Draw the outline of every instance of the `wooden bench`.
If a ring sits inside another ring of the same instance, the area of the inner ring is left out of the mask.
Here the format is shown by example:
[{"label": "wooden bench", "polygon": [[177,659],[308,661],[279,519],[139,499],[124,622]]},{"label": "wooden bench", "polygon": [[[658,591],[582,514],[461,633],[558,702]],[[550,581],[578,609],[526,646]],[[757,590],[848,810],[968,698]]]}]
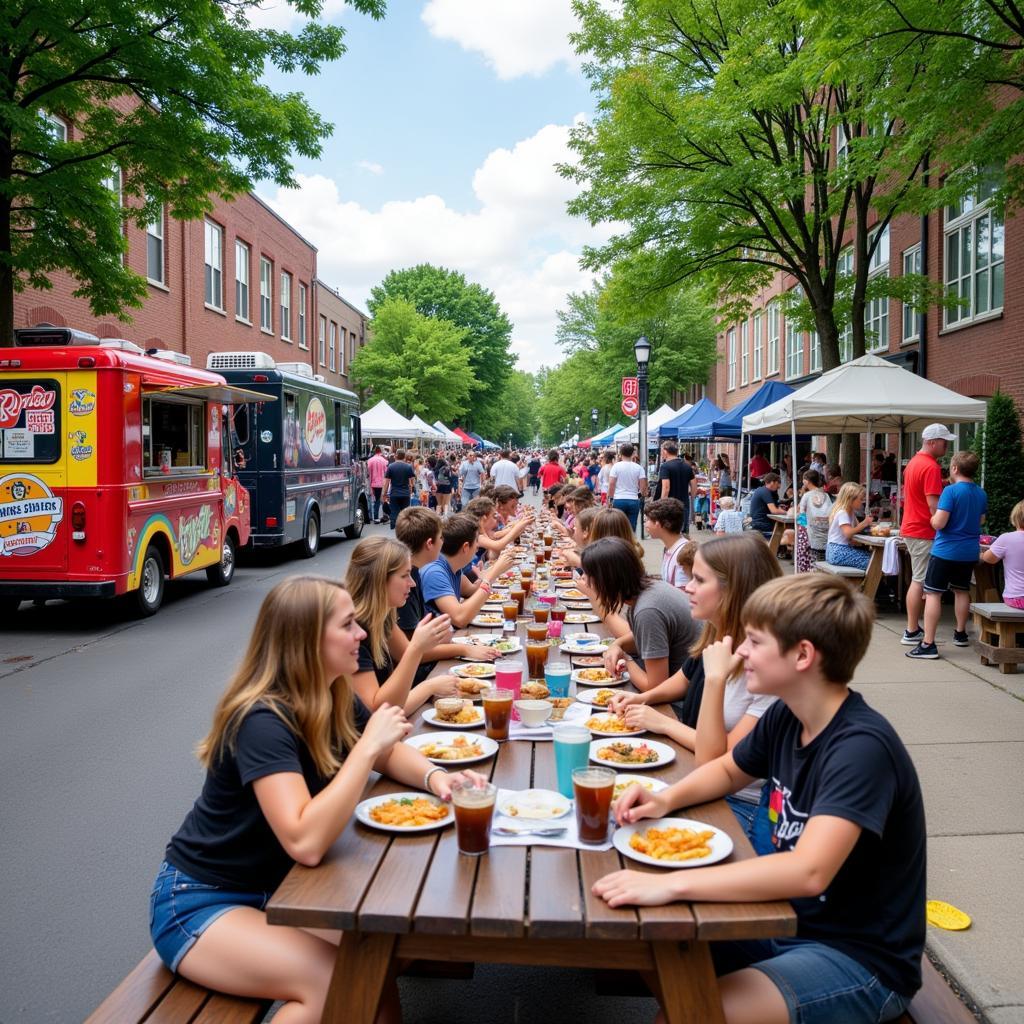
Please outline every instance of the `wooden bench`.
[{"label": "wooden bench", "polygon": [[925,954],[922,958],[922,986],[903,1015],[895,1020],[895,1024],[976,1024],[976,1018],[960,1000]]},{"label": "wooden bench", "polygon": [[813,564],[816,570],[838,576],[853,579],[864,579],[866,576],[866,571],[852,567],[842,566],[830,564],[825,561],[817,561]]},{"label": "wooden bench", "polygon": [[998,665],[1002,674],[1014,674],[1018,664],[1024,664],[1024,643],[1019,639],[1024,632],[1024,610],[1015,609],[1001,602],[987,603],[971,603],[970,608],[978,634],[976,645],[983,665]]},{"label": "wooden bench", "polygon": [[269,1000],[248,999],[216,993],[172,974],[160,960],[155,951],[151,951],[87,1019],[86,1024],[140,1024],[145,1021],[178,1022],[185,1024],[259,1024],[273,1003]]}]

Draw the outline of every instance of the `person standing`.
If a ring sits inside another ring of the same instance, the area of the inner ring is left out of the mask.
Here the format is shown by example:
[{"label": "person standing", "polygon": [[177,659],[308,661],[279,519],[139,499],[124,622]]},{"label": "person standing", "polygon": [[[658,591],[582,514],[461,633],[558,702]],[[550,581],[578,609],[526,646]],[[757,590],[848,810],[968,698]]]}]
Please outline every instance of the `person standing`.
[{"label": "person standing", "polygon": [[648,489],[647,481],[641,466],[632,460],[634,449],[632,445],[627,443],[620,448],[618,461],[612,466],[609,476],[608,502],[610,506],[621,510],[627,517],[632,528],[636,529],[641,503],[641,496],[646,497]]},{"label": "person standing", "polygon": [[367,464],[369,484],[373,500],[372,519],[373,523],[380,523],[384,521],[381,515],[381,498],[385,475],[388,465],[387,460],[382,456],[382,448],[378,445],[373,448],[373,453]]},{"label": "person standing", "polygon": [[659,499],[674,498],[683,505],[683,515],[680,533],[687,535],[690,521],[691,499],[695,497],[697,488],[695,474],[689,463],[679,457],[678,444],[670,439],[661,444],[662,462],[659,472]]},{"label": "person standing", "polygon": [[765,455],[762,447],[758,447],[755,452],[749,463],[748,470],[751,486],[759,486],[763,481],[763,477],[770,472],[772,468]]},{"label": "person standing", "polygon": [[541,461],[536,453],[531,458],[528,465],[528,481],[533,490],[534,495],[538,494],[540,487],[540,477]]},{"label": "person standing", "polygon": [[460,466],[458,474],[460,501],[463,508],[471,500],[479,494],[485,470],[483,464],[477,459],[477,454],[474,450],[470,450]]},{"label": "person standing", "polygon": [[565,482],[567,478],[567,473],[564,467],[559,463],[559,453],[557,449],[551,449],[548,453],[546,462],[539,470],[539,483],[546,495]]},{"label": "person standing", "polygon": [[502,450],[498,460],[493,463],[488,476],[494,481],[495,486],[507,486],[519,490],[519,470],[515,462],[511,460],[509,450]]},{"label": "person standing", "polygon": [[924,602],[924,589],[935,531],[930,521],[938,507],[938,500],[942,490],[942,471],[938,460],[944,456],[950,440],[955,440],[955,436],[941,422],[927,425],[922,434],[921,448],[908,463],[903,478],[904,507],[900,527],[900,534],[911,560],[912,578],[906,595],[907,623],[900,643],[915,648],[924,638],[921,620]]},{"label": "person standing", "polygon": [[382,496],[382,500],[389,506],[390,529],[394,530],[397,517],[401,510],[410,506],[412,494],[412,489],[415,485],[415,470],[408,460],[405,451],[399,450],[394,461],[386,470]]}]

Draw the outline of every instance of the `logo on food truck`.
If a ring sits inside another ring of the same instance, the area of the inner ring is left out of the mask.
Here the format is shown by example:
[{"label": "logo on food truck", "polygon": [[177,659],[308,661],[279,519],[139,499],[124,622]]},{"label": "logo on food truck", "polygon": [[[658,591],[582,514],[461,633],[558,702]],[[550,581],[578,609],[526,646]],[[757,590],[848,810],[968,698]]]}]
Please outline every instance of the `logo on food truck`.
[{"label": "logo on food truck", "polygon": [[199,509],[197,513],[193,515],[179,517],[178,526],[179,555],[182,563],[187,566],[191,563],[200,546],[209,538],[213,515],[211,507],[204,504]]},{"label": "logo on food truck", "polygon": [[69,405],[69,413],[73,416],[84,416],[89,414],[95,409],[96,403],[96,396],[94,392],[85,388],[73,389],[71,401]]},{"label": "logo on food truck", "polygon": [[92,456],[93,450],[93,446],[86,443],[88,439],[86,431],[79,430],[69,432],[68,438],[72,443],[70,450],[71,457],[80,462],[88,460]]},{"label": "logo on food truck", "polygon": [[307,448],[315,461],[320,459],[323,451],[326,434],[326,414],[320,399],[314,396],[309,399],[306,412],[305,425],[305,440]]},{"label": "logo on food truck", "polygon": [[23,393],[8,388],[0,389],[0,429],[12,428],[17,424],[23,412],[30,411],[44,411],[53,409],[56,401],[56,391],[35,384],[30,391]]},{"label": "logo on food truck", "polygon": [[24,474],[11,474],[0,479],[0,556],[35,554],[50,545],[55,538],[57,527],[63,517],[63,499],[54,495],[45,483],[35,476]]}]

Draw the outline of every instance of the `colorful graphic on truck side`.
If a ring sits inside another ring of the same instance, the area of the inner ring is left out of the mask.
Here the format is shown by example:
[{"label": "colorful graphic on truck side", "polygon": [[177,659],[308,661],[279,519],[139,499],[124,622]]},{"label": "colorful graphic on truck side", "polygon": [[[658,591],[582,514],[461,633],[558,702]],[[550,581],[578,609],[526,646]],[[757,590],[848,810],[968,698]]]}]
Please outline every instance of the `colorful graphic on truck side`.
[{"label": "colorful graphic on truck side", "polygon": [[55,539],[57,528],[63,517],[63,499],[55,495],[44,482],[32,475],[17,473],[0,478],[0,556],[31,555],[48,547]]}]

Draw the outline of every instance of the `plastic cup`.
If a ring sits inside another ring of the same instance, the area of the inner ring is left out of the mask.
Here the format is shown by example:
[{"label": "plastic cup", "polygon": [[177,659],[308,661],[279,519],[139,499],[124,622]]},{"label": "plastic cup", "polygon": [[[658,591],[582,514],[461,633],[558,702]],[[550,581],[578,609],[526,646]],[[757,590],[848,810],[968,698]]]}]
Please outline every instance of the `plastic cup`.
[{"label": "plastic cup", "polygon": [[574,798],[573,775],[574,769],[588,766],[591,737],[589,730],[579,725],[565,724],[553,728],[553,743],[556,766],[558,791],[568,799]]},{"label": "plastic cup", "polygon": [[527,625],[526,630],[528,640],[539,641],[544,640],[547,636],[547,624],[535,622]]},{"label": "plastic cup", "polygon": [[532,610],[533,612],[534,622],[540,624],[545,624],[548,622],[550,614],[550,607],[546,604],[539,604],[534,606]]},{"label": "plastic cup", "polygon": [[551,617],[552,621],[561,623],[565,621],[567,610],[564,606],[556,605],[551,608]]},{"label": "plastic cup", "polygon": [[518,689],[515,694],[511,689],[496,688],[483,692],[482,700],[485,722],[485,732],[488,737],[502,743],[508,739],[509,725],[513,712],[513,702],[518,696]]},{"label": "plastic cup", "polygon": [[563,624],[561,621],[553,621],[548,624],[548,634],[549,638],[557,639],[561,637]]},{"label": "plastic cup", "polygon": [[458,847],[460,853],[469,856],[480,856],[489,850],[491,828],[496,799],[497,788],[491,782],[480,786],[454,786],[452,792],[452,802],[454,810]]},{"label": "plastic cup", "polygon": [[506,622],[515,622],[518,616],[519,607],[518,602],[512,600],[502,603],[502,612]]},{"label": "plastic cup", "polygon": [[544,679],[544,667],[551,648],[547,638],[545,629],[545,638],[539,641],[527,640],[526,649],[529,674],[530,679]]},{"label": "plastic cup", "polygon": [[[518,588],[510,589],[510,599],[515,601],[517,604],[517,615],[522,615],[524,610],[526,594],[525,590],[520,587]],[[506,618],[508,617],[506,613]]]},{"label": "plastic cup", "polygon": [[[494,665],[496,673],[494,686],[497,688],[509,690],[513,695],[513,700],[518,700],[521,696],[521,688],[525,666],[522,660],[510,658],[503,658],[495,661]],[[518,712],[513,709],[512,714],[513,720],[519,721]]]},{"label": "plastic cup", "polygon": [[572,776],[577,824],[580,842],[592,844],[605,843],[608,834],[610,810],[614,788],[615,772],[609,767],[589,766],[573,769]]},{"label": "plastic cup", "polygon": [[545,681],[552,697],[557,698],[567,698],[569,694],[569,689],[571,677],[571,665],[564,661],[549,661],[545,667]]}]

